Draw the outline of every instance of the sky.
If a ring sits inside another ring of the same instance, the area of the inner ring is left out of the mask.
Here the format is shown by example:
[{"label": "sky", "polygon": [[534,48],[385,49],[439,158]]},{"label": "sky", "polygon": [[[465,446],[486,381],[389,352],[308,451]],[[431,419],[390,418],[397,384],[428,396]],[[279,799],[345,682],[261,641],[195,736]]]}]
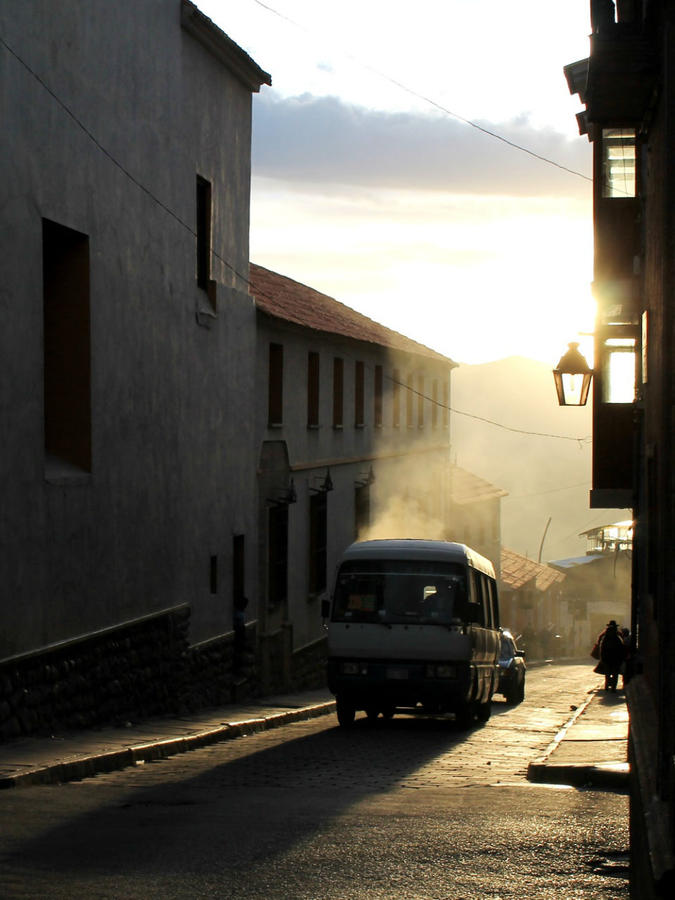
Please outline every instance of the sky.
[{"label": "sky", "polygon": [[254,96],[250,259],[319,290],[461,363],[478,364],[519,354],[555,365],[569,342],[592,330],[594,309],[590,288],[592,271],[591,148],[586,138],[579,136],[575,118],[581,103],[569,94],[562,66],[588,56],[589,0],[419,0],[411,5],[382,0],[341,0],[340,4],[311,0],[198,0],[198,7],[272,75],[272,85]]}]

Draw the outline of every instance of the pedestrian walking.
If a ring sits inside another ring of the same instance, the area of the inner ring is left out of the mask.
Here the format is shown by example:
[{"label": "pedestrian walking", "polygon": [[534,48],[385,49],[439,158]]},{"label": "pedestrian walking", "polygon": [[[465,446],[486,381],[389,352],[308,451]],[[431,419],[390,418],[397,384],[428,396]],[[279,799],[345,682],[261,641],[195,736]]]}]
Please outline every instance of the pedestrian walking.
[{"label": "pedestrian walking", "polygon": [[625,646],[615,620],[610,620],[604,630],[598,637],[596,644],[599,654],[599,661],[593,671],[605,676],[605,690],[616,691],[618,676],[626,655]]}]

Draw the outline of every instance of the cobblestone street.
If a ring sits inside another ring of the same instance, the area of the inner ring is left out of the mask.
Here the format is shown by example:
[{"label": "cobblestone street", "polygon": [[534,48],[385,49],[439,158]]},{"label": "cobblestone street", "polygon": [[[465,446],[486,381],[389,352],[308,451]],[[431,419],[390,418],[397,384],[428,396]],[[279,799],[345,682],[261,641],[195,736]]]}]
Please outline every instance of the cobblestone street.
[{"label": "cobblestone street", "polygon": [[30,787],[1,794],[3,822],[1,894],[6,897],[69,897],[398,898],[627,897],[627,799],[621,794],[530,784],[526,777],[528,762],[543,751],[595,681],[587,665],[546,667],[529,671],[526,702],[513,708],[496,700],[492,719],[483,727],[464,733],[449,721],[400,717],[371,724],[362,717],[348,733],[339,729],[332,715],[240,738],[165,760],[62,786]]}]

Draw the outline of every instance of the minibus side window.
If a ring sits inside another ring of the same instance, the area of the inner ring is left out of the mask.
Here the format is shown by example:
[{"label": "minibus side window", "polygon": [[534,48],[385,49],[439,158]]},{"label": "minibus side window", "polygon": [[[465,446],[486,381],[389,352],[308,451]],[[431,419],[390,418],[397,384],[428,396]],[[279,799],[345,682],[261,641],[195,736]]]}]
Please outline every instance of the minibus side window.
[{"label": "minibus side window", "polygon": [[470,575],[471,593],[468,614],[468,620],[481,626],[485,624],[485,615],[480,573],[473,569],[469,569]]},{"label": "minibus side window", "polygon": [[482,572],[480,576],[483,600],[484,618],[484,623],[486,627],[490,628],[494,627],[488,577]]},{"label": "minibus side window", "polygon": [[488,583],[493,627],[498,629],[500,624],[497,587],[494,579],[488,577]]}]

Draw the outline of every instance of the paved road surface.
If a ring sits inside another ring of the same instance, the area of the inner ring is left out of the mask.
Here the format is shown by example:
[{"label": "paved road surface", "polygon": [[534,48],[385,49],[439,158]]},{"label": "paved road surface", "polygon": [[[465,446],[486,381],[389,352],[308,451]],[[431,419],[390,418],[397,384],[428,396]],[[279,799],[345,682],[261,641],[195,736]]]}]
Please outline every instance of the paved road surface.
[{"label": "paved road surface", "polygon": [[448,721],[400,717],[372,726],[362,717],[348,733],[339,729],[333,716],[292,724],[151,764],[61,786],[41,786],[3,792],[0,798],[0,896],[4,898],[284,898],[360,898],[429,898],[449,900],[464,898],[626,898],[627,798],[620,794],[530,784],[526,778],[527,763],[546,747],[596,681],[587,665],[530,669],[526,702],[513,709],[497,701],[492,719],[483,727],[464,733]]}]

